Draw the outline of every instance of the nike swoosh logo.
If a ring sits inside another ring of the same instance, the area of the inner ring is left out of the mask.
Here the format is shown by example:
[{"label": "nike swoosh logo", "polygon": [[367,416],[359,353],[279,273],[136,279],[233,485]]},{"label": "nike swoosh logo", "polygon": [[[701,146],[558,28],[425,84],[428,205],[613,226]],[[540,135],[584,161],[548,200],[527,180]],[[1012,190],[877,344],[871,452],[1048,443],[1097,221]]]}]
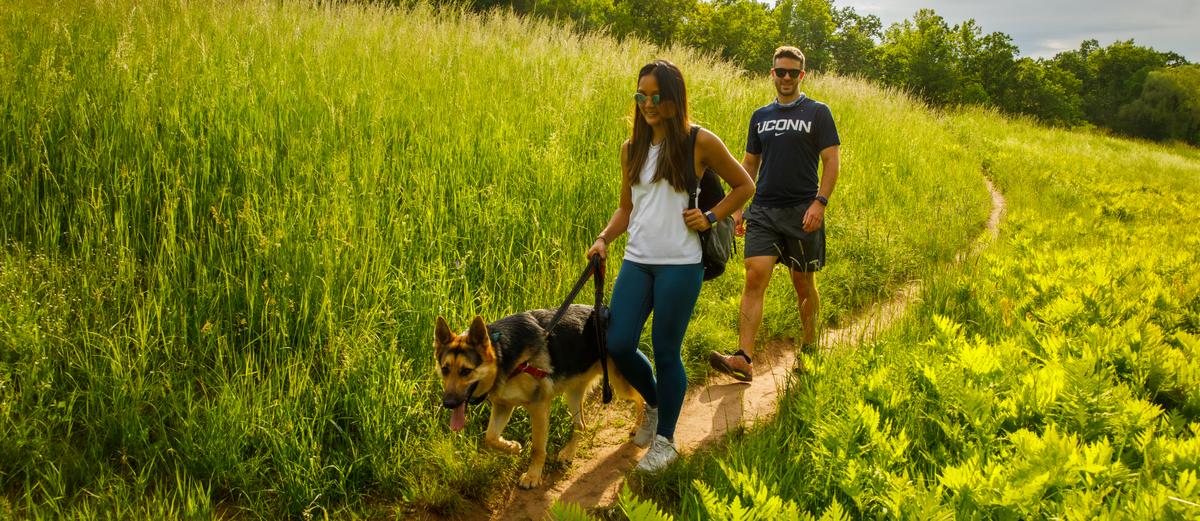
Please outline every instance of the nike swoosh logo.
[{"label": "nike swoosh logo", "polygon": [[773,135],[776,136],[780,136],[784,134],[784,132],[777,132]]}]

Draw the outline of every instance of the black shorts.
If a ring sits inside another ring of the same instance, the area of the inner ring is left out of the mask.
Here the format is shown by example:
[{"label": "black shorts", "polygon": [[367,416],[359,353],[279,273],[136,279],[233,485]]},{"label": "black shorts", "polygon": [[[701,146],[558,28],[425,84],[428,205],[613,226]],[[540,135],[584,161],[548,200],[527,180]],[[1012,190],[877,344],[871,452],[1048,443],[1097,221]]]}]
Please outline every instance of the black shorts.
[{"label": "black shorts", "polygon": [[770,208],[751,205],[744,214],[746,226],[744,254],[746,258],[765,256],[776,256],[776,262],[799,272],[817,272],[825,265],[825,225],[823,221],[819,229],[806,233],[803,228],[803,218],[811,202],[797,207],[787,208]]}]

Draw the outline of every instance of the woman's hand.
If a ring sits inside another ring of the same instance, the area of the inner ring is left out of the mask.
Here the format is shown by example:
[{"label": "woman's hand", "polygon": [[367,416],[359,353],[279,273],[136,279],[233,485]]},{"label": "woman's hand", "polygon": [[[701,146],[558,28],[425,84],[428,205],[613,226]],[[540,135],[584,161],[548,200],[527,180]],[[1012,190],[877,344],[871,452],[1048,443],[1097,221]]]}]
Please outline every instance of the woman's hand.
[{"label": "woman's hand", "polygon": [[688,228],[695,231],[707,231],[711,226],[707,217],[699,209],[694,208],[683,211],[683,217]]},{"label": "woman's hand", "polygon": [[590,260],[595,254],[599,254],[602,259],[606,259],[607,255],[607,250],[606,252],[607,244],[603,238],[598,237],[587,251],[585,258]]}]

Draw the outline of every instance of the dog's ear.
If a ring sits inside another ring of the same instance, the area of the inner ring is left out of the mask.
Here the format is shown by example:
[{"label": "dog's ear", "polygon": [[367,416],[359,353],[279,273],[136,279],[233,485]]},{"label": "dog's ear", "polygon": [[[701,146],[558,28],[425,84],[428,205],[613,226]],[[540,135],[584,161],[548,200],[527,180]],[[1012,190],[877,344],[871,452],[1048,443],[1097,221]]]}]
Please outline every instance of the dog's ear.
[{"label": "dog's ear", "polygon": [[487,327],[482,317],[477,315],[473,320],[470,326],[468,334],[468,341],[474,345],[480,345],[491,342],[490,340]]},{"label": "dog's ear", "polygon": [[482,317],[477,315],[472,322],[468,334],[468,342],[477,349],[483,357],[486,363],[495,359],[495,352],[490,340],[490,336],[485,323]]},{"label": "dog's ear", "polygon": [[444,318],[439,315],[436,322],[435,337],[437,344],[442,346],[450,344],[455,339],[455,335]]}]

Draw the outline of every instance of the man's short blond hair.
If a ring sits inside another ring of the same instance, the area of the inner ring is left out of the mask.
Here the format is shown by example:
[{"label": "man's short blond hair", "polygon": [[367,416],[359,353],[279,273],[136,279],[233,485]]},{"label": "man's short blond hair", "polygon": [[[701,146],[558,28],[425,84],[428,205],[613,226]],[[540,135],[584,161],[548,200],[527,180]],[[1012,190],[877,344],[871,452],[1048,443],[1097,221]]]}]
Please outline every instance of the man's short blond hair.
[{"label": "man's short blond hair", "polygon": [[800,69],[805,71],[805,56],[799,49],[793,46],[780,46],[775,51],[773,57],[773,61],[782,58],[788,58],[798,60],[800,63]]}]

